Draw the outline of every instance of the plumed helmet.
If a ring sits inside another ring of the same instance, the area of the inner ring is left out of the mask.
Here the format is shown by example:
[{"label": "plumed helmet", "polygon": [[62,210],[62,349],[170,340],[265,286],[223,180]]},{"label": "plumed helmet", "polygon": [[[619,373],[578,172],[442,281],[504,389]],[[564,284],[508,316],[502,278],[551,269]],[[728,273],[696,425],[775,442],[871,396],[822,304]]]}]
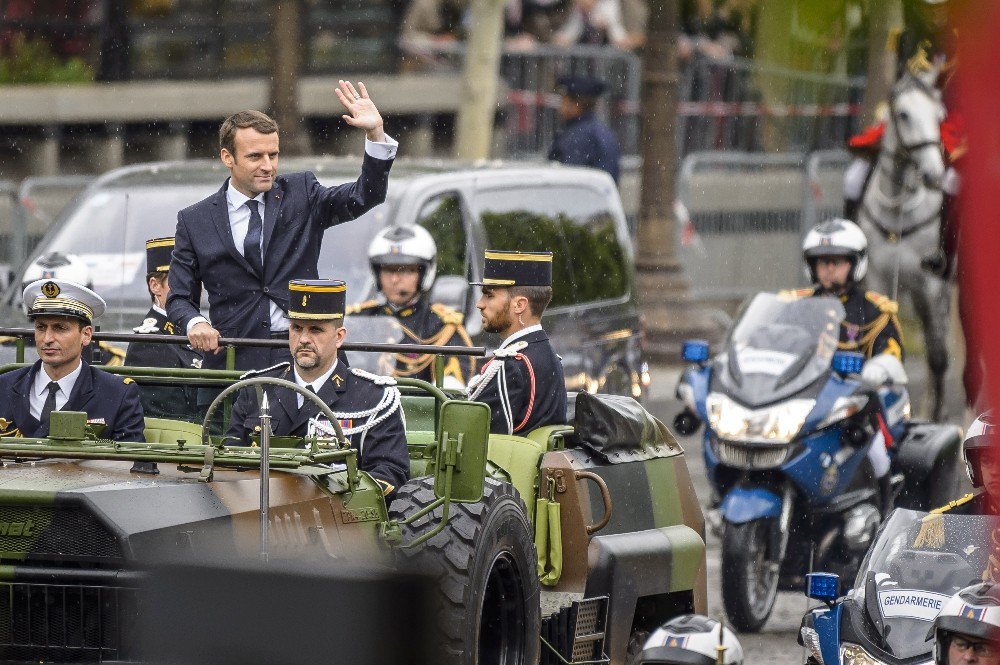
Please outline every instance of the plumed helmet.
[{"label": "plumed helmet", "polygon": [[1000,644],[1000,585],[988,583],[979,583],[960,590],[947,601],[935,620],[932,629],[935,642],[934,647],[934,662],[943,665],[947,660],[948,645],[952,636],[956,634],[989,641],[996,647]]},{"label": "plumed helmet", "polygon": [[728,665],[743,665],[743,650],[735,634],[719,622],[703,615],[688,614],[675,617],[654,631],[648,638],[639,654],[632,660],[631,665],[654,664],[683,665],[717,665],[720,647],[723,649],[723,664]]},{"label": "plumed helmet", "polygon": [[983,482],[981,471],[980,457],[992,443],[998,430],[991,410],[977,417],[966,432],[963,444],[963,456],[965,460],[967,471],[974,487],[983,487]]},{"label": "plumed helmet", "polygon": [[89,268],[82,258],[75,254],[53,251],[39,257],[28,266],[23,276],[22,287],[41,279],[57,279],[75,283],[89,288],[93,287]]},{"label": "plumed helmet", "polygon": [[421,226],[391,226],[379,232],[370,243],[368,251],[369,262],[375,277],[375,284],[379,284],[379,268],[384,265],[418,265],[422,270],[418,289],[424,293],[431,288],[436,277],[436,245],[430,233]]},{"label": "plumed helmet", "polygon": [[816,260],[821,257],[834,256],[844,256],[851,260],[852,268],[848,278],[852,282],[858,282],[866,276],[868,264],[867,250],[868,244],[864,232],[852,221],[840,218],[833,218],[819,224],[808,232],[803,242],[803,255],[808,268],[808,275],[812,283],[817,283],[816,268]]}]

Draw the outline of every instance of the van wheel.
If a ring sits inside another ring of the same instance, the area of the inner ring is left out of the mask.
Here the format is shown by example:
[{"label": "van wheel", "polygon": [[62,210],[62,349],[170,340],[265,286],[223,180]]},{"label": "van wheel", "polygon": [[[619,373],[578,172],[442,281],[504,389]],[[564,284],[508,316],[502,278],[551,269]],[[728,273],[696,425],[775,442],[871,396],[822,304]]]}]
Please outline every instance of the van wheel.
[{"label": "van wheel", "polygon": [[[398,553],[402,564],[432,575],[441,583],[438,598],[439,626],[447,659],[455,665],[511,665],[537,662],[540,630],[540,586],[536,572],[537,558],[526,507],[515,489],[509,484],[486,478],[483,501],[476,503],[451,503],[449,521],[445,528],[428,541],[412,549],[400,547]],[[435,501],[432,477],[422,477],[410,481],[400,488],[389,510],[390,519],[400,520]],[[439,508],[410,524],[400,524],[404,545],[439,523],[441,512]]]}]

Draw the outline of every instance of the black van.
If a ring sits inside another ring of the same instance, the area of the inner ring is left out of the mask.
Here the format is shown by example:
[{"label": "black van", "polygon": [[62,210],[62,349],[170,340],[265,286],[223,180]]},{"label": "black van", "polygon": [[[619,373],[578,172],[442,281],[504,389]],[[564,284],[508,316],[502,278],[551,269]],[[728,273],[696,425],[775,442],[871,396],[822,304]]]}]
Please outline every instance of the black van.
[{"label": "black van", "polygon": [[[481,276],[484,249],[550,250],[554,252],[554,299],[542,321],[563,361],[568,389],[644,396],[649,381],[641,350],[642,335],[635,289],[634,253],[618,191],[610,177],[598,170],[523,163],[491,163],[484,165],[398,160],[393,167],[386,201],[357,220],[331,228],[324,236],[319,275],[347,280],[349,301],[362,301],[377,295],[367,260],[367,247],[374,234],[389,224],[424,226],[438,245],[438,275],[431,298],[465,313],[467,327],[477,343],[495,347],[501,340],[481,332],[481,319],[474,305],[480,293],[468,284]],[[217,191],[229,173],[218,161],[194,160],[131,166],[107,173],[87,188],[46,235],[3,296],[3,325],[27,324],[20,307],[20,288],[26,271],[37,258],[55,251],[71,255],[75,264],[85,264],[89,284],[109,302],[108,311],[99,322],[103,331],[126,331],[139,324],[150,305],[144,279],[144,240],[174,234],[177,211]],[[355,158],[283,158],[282,172],[310,170],[326,185],[356,179],[359,161]]]}]

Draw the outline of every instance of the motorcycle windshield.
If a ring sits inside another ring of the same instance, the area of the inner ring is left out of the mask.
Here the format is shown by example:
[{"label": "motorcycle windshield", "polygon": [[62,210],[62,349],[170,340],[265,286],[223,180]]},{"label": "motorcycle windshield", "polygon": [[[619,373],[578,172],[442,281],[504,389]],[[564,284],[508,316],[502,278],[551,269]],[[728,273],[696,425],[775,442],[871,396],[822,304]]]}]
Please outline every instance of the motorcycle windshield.
[{"label": "motorcycle windshield", "polygon": [[722,371],[718,373],[723,386],[730,395],[749,407],[757,407],[792,396],[830,371],[832,357],[837,348],[840,326],[845,314],[843,306],[837,299],[829,297],[796,298],[772,293],[760,293],[744,304],[736,322],[730,331],[726,346],[727,351],[719,359]]},{"label": "motorcycle windshield", "polygon": [[931,514],[897,508],[884,525],[861,566],[854,588],[848,596],[856,600],[873,628],[872,632],[878,642],[878,625],[882,625],[882,647],[900,660],[931,654],[934,639],[929,634],[933,621],[950,596],[966,586],[982,581],[990,553],[990,536],[997,525],[996,517],[977,515]]},{"label": "motorcycle windshield", "polygon": [[[353,316],[347,315],[344,326],[347,330],[345,343],[387,343],[396,344],[404,342],[405,336],[397,320],[388,316]],[[348,351],[347,356],[351,367],[382,375],[392,375],[396,365],[395,354],[363,351]]]}]

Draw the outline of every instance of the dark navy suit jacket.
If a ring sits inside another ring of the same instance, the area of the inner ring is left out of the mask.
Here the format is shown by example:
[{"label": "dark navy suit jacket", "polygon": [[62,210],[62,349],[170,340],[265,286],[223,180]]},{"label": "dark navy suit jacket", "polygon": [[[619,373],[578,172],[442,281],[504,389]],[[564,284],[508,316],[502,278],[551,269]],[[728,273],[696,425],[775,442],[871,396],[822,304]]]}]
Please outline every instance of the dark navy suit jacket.
[{"label": "dark navy suit jacket", "polygon": [[[263,226],[263,275],[259,275],[236,248],[230,226],[227,197],[228,179],[217,193],[179,212],[169,277],[170,292],[166,308],[169,319],[185,334],[189,320],[198,315],[202,284],[208,293],[210,322],[224,337],[267,338],[270,332],[270,301],[274,301],[287,313],[289,301],[288,281],[292,279],[316,279],[318,259],[325,229],[357,217],[384,201],[392,160],[377,159],[365,154],[360,178],[355,182],[329,188],[321,186],[314,175],[308,172],[279,176],[265,198]],[[267,348],[242,348],[237,350],[237,367],[243,369],[267,367],[270,358]],[[224,366],[225,353],[206,354],[202,367],[215,369]]]},{"label": "dark navy suit jacket", "polygon": [[[406,434],[400,407],[397,411],[366,432],[347,436],[352,446],[359,449],[359,468],[388,483],[391,493],[409,479],[409,456],[406,444]],[[340,362],[337,369],[316,394],[336,413],[347,413],[369,410],[378,405],[386,388],[358,375]],[[301,409],[297,405],[297,393],[281,386],[264,386],[271,408],[271,429],[276,436],[306,436],[309,419],[320,414],[319,407],[305,400]],[[252,434],[259,433],[259,407],[253,387],[241,391],[234,404],[227,435],[237,438],[244,444],[250,444]],[[294,382],[295,378],[289,365],[284,363],[274,368],[254,375],[275,377]],[[361,426],[364,420],[341,424],[344,428]]]},{"label": "dark navy suit jacket", "polygon": [[548,159],[570,165],[587,166],[607,171],[617,183],[619,179],[619,148],[617,140],[612,131],[591,113],[568,122],[562,132],[557,135],[550,149]]},{"label": "dark navy suit jacket", "polygon": [[[100,437],[117,441],[144,442],[144,418],[138,385],[130,379],[114,375],[92,367],[85,362],[66,404],[59,410],[86,412],[89,421],[102,420],[106,428]],[[30,394],[35,377],[41,366],[41,359],[32,366],[0,375],[0,418],[7,421],[6,433],[18,429],[23,437],[44,437],[48,435],[49,423],[41,423],[30,415]]]}]

